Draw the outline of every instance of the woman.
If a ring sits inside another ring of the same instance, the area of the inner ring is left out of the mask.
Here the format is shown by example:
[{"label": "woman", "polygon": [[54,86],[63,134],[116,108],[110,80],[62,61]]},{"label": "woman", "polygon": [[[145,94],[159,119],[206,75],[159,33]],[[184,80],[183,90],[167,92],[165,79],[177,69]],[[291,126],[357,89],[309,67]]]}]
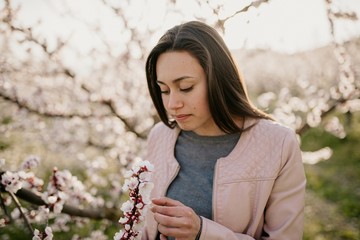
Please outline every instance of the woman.
[{"label": "woman", "polygon": [[146,72],[148,87],[154,104],[161,120],[151,131],[148,138],[148,160],[154,164],[155,170],[153,177],[155,187],[152,193],[152,207],[146,217],[146,225],[142,239],[227,239],[302,239],[304,210],[305,178],[300,149],[295,134],[292,130],[277,123],[250,103],[246,90],[230,52],[219,34],[212,27],[200,22],[192,21],[174,27],[167,31],[149,54],[146,64]]}]

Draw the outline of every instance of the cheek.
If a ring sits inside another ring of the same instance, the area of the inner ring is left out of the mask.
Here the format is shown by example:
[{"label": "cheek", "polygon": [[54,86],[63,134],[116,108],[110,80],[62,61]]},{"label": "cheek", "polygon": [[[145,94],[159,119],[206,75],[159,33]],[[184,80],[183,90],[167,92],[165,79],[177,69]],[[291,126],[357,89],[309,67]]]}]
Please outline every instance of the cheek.
[{"label": "cheek", "polygon": [[208,114],[209,110],[208,102],[207,99],[203,98],[204,99],[198,99],[198,101],[190,101],[189,104],[191,104],[191,109],[195,112],[203,114]]},{"label": "cheek", "polygon": [[163,95],[162,98],[162,102],[165,109],[167,110],[167,109],[168,103],[167,105],[168,101],[168,97],[165,95]]},{"label": "cheek", "polygon": [[203,111],[208,109],[208,98],[206,93],[206,89],[205,88],[201,88],[192,96],[191,100],[188,101],[189,104],[191,104],[193,110]]},{"label": "cheek", "polygon": [[202,109],[204,111],[208,111],[209,107],[209,105],[208,100],[206,96],[203,96],[198,103],[197,107]]}]

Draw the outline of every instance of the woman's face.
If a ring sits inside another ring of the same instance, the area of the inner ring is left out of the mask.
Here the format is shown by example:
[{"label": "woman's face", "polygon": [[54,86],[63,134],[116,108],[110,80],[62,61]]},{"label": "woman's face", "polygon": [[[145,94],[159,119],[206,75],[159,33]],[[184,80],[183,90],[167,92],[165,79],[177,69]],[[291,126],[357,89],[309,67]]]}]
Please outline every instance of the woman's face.
[{"label": "woman's face", "polygon": [[197,59],[187,52],[185,51],[172,51],[161,54],[158,59],[156,64],[157,82],[161,90],[163,103],[166,110],[170,117],[174,119],[180,128],[187,131],[193,131],[199,135],[203,135],[210,136],[223,134],[214,121],[209,110],[206,76],[204,71]]}]

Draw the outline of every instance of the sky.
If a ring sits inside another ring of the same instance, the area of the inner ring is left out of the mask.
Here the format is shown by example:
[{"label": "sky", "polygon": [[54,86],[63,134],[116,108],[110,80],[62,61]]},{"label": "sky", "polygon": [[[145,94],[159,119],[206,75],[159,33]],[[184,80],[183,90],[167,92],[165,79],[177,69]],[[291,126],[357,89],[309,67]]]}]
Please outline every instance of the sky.
[{"label": "sky", "polygon": [[[291,53],[308,50],[327,45],[332,39],[330,33],[329,23],[326,16],[325,0],[270,0],[269,3],[262,4],[259,8],[254,8],[227,21],[224,38],[231,49],[246,48],[254,48],[269,49],[280,52]],[[55,39],[56,35],[61,35],[65,38],[79,42],[79,49],[84,49],[96,41],[96,36],[94,36],[85,29],[82,22],[89,24],[97,24],[97,27],[101,28],[105,36],[116,43],[120,37],[126,39],[127,35],[120,31],[116,21],[111,18],[111,14],[100,6],[100,1],[90,0],[33,0],[29,1],[21,0],[14,0],[14,2],[20,3],[22,7],[21,13],[27,24],[35,23],[40,19],[45,19],[40,30],[46,32],[49,38]],[[197,9],[193,0],[178,0],[176,7],[182,11],[182,15],[178,14],[169,14],[165,0],[131,0],[131,5],[125,7],[129,19],[134,19],[133,23],[163,30],[148,39],[154,44],[165,30],[185,20],[194,20],[193,14],[204,16],[209,13],[209,9]],[[341,42],[356,36],[360,37],[360,21],[336,21],[336,39]],[[360,18],[360,0],[333,0],[334,5],[346,11],[355,11]],[[227,16],[236,9],[240,9],[251,0],[226,0],[226,6],[223,11],[223,16]],[[65,12],[71,10],[76,19],[67,17]],[[113,0],[118,4],[123,5],[125,1]],[[212,4],[223,0],[212,0]],[[114,47],[113,52],[122,50]]]},{"label": "sky", "polygon": [[[229,46],[236,49],[245,46],[251,48],[268,48],[282,52],[291,52],[302,51],[326,45],[332,40],[330,33],[330,26],[326,14],[326,9],[325,0],[272,0],[267,4],[263,4],[257,9],[253,9],[248,12],[229,21],[226,37]],[[360,37],[360,21],[355,22],[351,21],[337,21],[335,34],[338,41],[342,42],[356,36]],[[360,0],[333,0],[334,4],[344,11],[354,11],[360,18]],[[240,33],[245,31],[245,35]]]}]

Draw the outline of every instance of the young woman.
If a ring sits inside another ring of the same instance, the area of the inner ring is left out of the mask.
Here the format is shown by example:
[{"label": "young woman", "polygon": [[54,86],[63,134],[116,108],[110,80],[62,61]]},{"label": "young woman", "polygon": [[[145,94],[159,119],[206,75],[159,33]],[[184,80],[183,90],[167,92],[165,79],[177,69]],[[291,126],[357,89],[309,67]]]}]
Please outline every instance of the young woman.
[{"label": "young woman", "polygon": [[299,145],[294,131],[277,123],[250,103],[246,90],[230,52],[219,34],[212,27],[200,22],[192,21],[174,27],[167,31],[149,54],[146,64],[146,74],[149,91],[161,120],[151,131],[148,138],[148,160],[154,164],[155,168],[153,179],[155,187],[152,193],[152,206],[146,217],[146,225],[142,239],[177,239],[185,240],[204,239],[208,240],[217,239],[287,239],[302,239],[303,227],[305,184],[306,183]]}]

